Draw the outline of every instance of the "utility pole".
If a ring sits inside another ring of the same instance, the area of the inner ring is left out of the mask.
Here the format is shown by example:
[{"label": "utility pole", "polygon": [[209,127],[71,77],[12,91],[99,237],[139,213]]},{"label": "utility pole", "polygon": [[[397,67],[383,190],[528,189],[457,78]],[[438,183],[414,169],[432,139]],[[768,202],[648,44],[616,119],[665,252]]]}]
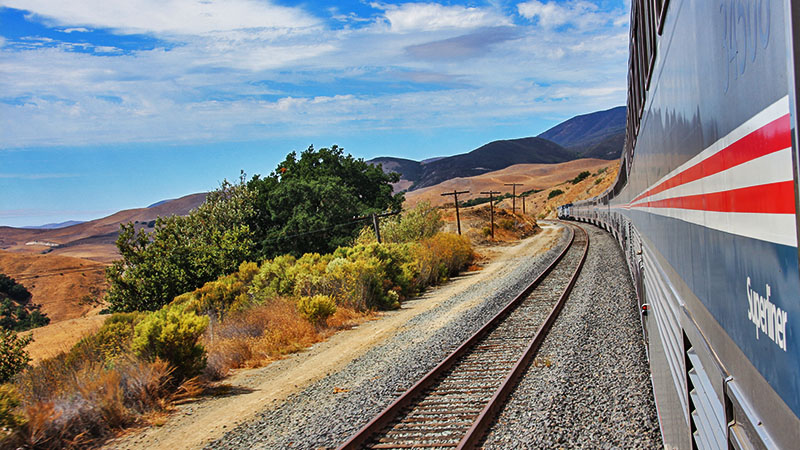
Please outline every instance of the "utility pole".
[{"label": "utility pole", "polygon": [[372,217],[373,225],[376,236],[377,242],[380,244],[382,242],[381,240],[378,216],[374,213],[371,214]]},{"label": "utility pole", "polygon": [[522,199],[522,208],[523,214],[526,214],[526,209],[525,200],[527,196],[526,195],[522,195],[520,196]]},{"label": "utility pole", "polygon": [[458,199],[457,195],[462,194],[468,193],[471,191],[459,191],[455,190],[451,193],[444,193],[440,195],[442,196],[446,196],[450,195],[454,196],[455,210],[456,208],[457,224],[458,234],[461,235],[460,219],[459,210]]},{"label": "utility pole", "polygon": [[490,218],[491,236],[493,240],[494,238],[494,218],[493,195],[496,194],[500,194],[500,191],[493,191],[489,191],[481,192],[481,194],[490,196]]},{"label": "utility pole", "polygon": [[515,213],[515,202],[516,196],[515,189],[516,191],[516,186],[522,186],[522,184],[518,183],[506,183],[505,186],[512,186],[512,213],[516,214]]},{"label": "utility pole", "polygon": [[362,220],[371,219],[373,224],[374,231],[376,235],[377,242],[382,244],[380,233],[379,222],[379,218],[386,217],[398,214],[402,211],[399,210],[380,214],[372,213],[366,216],[354,217],[352,221],[358,221]]}]

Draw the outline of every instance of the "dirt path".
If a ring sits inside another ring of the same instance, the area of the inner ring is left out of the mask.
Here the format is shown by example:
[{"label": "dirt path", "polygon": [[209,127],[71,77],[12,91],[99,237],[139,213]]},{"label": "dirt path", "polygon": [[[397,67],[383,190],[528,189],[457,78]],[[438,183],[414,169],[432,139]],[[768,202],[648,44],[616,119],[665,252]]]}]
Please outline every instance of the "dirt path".
[{"label": "dirt path", "polygon": [[[229,395],[202,399],[179,406],[174,414],[161,426],[153,426],[133,432],[105,444],[107,449],[134,449],[143,448],[172,450],[201,448],[238,424],[248,421],[260,411],[332,373],[336,372],[377,344],[401,330],[406,322],[418,315],[436,307],[445,300],[479,283],[501,276],[518,259],[532,256],[548,250],[559,238],[559,227],[544,225],[542,233],[512,245],[488,249],[482,252],[491,258],[481,271],[457,278],[443,286],[431,290],[419,298],[404,302],[401,309],[385,313],[378,319],[339,333],[307,350],[271,364],[267,367],[240,371],[225,381],[230,386]],[[430,324],[431,329],[441,327],[460,312],[473,306],[481,300],[459,303]]]}]

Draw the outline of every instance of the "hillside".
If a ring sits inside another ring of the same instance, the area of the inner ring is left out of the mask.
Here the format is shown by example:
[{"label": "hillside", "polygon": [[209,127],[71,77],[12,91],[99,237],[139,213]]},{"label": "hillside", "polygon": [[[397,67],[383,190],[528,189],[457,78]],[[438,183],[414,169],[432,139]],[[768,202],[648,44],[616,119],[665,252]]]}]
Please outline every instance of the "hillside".
[{"label": "hillside", "polygon": [[401,182],[395,184],[395,189],[412,191],[435,185],[452,178],[473,176],[502,169],[515,164],[547,164],[565,162],[576,158],[576,154],[548,140],[535,137],[494,141],[467,153],[418,162],[401,158],[381,157],[366,161],[372,164],[382,164],[384,172],[395,171],[402,175]]},{"label": "hillside", "polygon": [[552,141],[574,152],[580,157],[590,158],[613,159],[619,158],[624,141],[626,118],[626,109],[623,105],[607,110],[577,116],[559,124],[542,133],[538,137]]},{"label": "hillside", "polygon": [[574,178],[583,171],[594,173],[617,163],[599,159],[582,159],[556,164],[520,164],[511,166],[504,169],[471,177],[455,178],[433,186],[406,193],[406,204],[410,206],[425,200],[436,206],[452,203],[452,197],[442,197],[441,193],[456,190],[469,190],[470,193],[459,196],[459,201],[464,201],[474,198],[486,197],[479,192],[491,190],[504,192],[511,192],[511,187],[503,185],[507,183],[522,183],[517,189],[517,193],[528,191],[533,189],[545,190]]},{"label": "hillside", "polygon": [[106,289],[105,274],[105,264],[78,258],[49,254],[48,255],[0,251],[0,271],[13,278],[28,289],[32,295],[31,302],[42,305],[42,312],[46,313],[53,323],[86,315],[100,310],[98,301],[103,295]]},{"label": "hillside", "polygon": [[611,160],[619,158],[624,144],[626,113],[625,107],[621,106],[607,110],[576,116],[549,129],[538,136],[518,139],[494,141],[464,154],[445,157],[431,158],[420,162],[402,158],[388,157],[378,157],[366,162],[373,164],[382,164],[384,171],[401,173],[401,181],[394,184],[395,191],[413,191],[434,185],[453,178],[474,176],[505,168],[517,164],[554,164],[582,158],[592,158]]},{"label": "hillside", "polygon": [[423,166],[424,174],[416,183],[413,189],[419,189],[435,185],[447,180],[458,177],[468,177],[498,170],[517,164],[550,164],[563,162],[575,159],[575,155],[557,144],[541,138],[531,137],[519,139],[494,141],[465,154],[457,155],[440,159]]},{"label": "hillside", "polygon": [[121,223],[138,222],[137,228],[147,227],[148,223],[160,216],[184,215],[201,204],[205,200],[206,193],[198,193],[157,204],[153,207],[124,210],[103,218],[55,229],[37,229],[0,227],[0,250],[30,253],[41,253],[49,250],[49,254],[85,258],[101,262],[110,262],[117,258],[115,243]]}]

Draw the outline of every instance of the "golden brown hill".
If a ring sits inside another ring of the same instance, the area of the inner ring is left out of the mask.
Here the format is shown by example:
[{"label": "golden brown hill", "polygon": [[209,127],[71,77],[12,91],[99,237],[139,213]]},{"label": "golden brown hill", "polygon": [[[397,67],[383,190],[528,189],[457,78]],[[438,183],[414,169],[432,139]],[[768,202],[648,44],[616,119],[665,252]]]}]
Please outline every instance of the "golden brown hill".
[{"label": "golden brown hill", "polygon": [[52,323],[94,314],[101,308],[97,301],[103,297],[106,287],[104,272],[106,265],[95,261],[50,254],[46,255],[0,251],[0,272],[13,278],[28,289],[32,295],[32,302],[42,305],[42,310],[50,318]]},{"label": "golden brown hill", "polygon": [[176,215],[184,215],[201,204],[205,200],[206,193],[198,193],[165,202],[149,208],[140,208],[125,210],[103,218],[63,228],[46,230],[36,229],[24,229],[8,227],[0,227],[0,249],[16,252],[41,253],[49,250],[50,254],[83,258],[104,262],[110,262],[119,257],[114,243],[121,223],[138,222],[137,228],[147,227],[147,223],[161,217]]},{"label": "golden brown hill", "polygon": [[[618,166],[618,162],[598,159],[582,159],[556,164],[520,164],[511,166],[504,169],[466,178],[455,178],[433,186],[406,193],[406,200],[407,206],[412,206],[422,201],[429,201],[432,205],[439,206],[452,202],[452,196],[442,197],[442,193],[455,190],[470,190],[469,194],[459,195],[459,201],[465,201],[473,198],[486,197],[479,192],[492,190],[504,193],[511,192],[511,187],[503,184],[510,183],[521,183],[516,192],[520,193],[534,189],[541,190],[547,190],[568,181],[584,171],[596,174],[604,168],[615,176],[616,173],[613,168]],[[601,175],[606,183],[598,183],[606,186],[613,181],[613,176]],[[558,204],[575,200],[564,196]],[[507,206],[504,202],[503,207],[512,208],[509,200]],[[598,177],[593,176],[589,182],[593,183]],[[538,211],[532,210],[527,212],[532,215]],[[587,180],[578,184],[584,187]],[[573,196],[577,198],[580,194],[576,192]],[[544,207],[547,202],[543,201],[541,206]]]}]

